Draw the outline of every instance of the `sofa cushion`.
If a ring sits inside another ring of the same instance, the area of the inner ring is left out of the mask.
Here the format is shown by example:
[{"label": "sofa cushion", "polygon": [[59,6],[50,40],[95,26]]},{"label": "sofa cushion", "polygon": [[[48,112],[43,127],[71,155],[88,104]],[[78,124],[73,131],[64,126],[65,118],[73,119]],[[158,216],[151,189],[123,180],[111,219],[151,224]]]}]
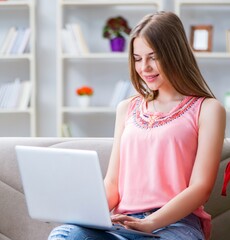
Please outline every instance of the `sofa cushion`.
[{"label": "sofa cushion", "polygon": [[0,233],[0,240],[11,240],[5,236],[4,235]]}]

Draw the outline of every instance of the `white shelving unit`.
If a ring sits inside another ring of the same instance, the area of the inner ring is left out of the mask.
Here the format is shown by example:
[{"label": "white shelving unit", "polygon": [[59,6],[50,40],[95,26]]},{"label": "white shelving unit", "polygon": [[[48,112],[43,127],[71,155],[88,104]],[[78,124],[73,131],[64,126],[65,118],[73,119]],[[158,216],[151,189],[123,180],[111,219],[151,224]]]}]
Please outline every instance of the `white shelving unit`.
[{"label": "white shelving unit", "polygon": [[[162,0],[126,0],[122,1],[116,0],[67,0],[59,0],[58,4],[57,25],[57,117],[57,136],[63,136],[63,125],[67,124],[71,131],[73,137],[112,137],[115,118],[115,108],[109,107],[109,103],[116,84],[120,79],[129,80],[127,54],[127,50],[123,53],[112,53],[109,48],[109,40],[102,37],[102,29],[108,18],[118,16],[122,16],[128,20],[130,26],[132,27],[139,21],[141,17],[149,13],[163,9]],[[66,54],[62,52],[61,32],[67,23],[77,23],[80,25],[87,44],[89,48],[89,53],[80,55]],[[94,93],[91,106],[87,108],[79,108],[77,101],[77,97],[74,90],[82,85],[88,85],[94,88]]]},{"label": "white shelving unit", "polygon": [[3,42],[5,36],[7,32],[12,26],[17,27],[26,27],[31,29],[30,44],[30,49],[29,53],[19,54],[20,55],[8,54],[1,54],[0,57],[0,84],[4,84],[13,81],[16,77],[23,81],[27,80],[31,81],[32,90],[31,95],[30,105],[27,109],[20,110],[16,108],[9,109],[0,108],[0,136],[36,136],[36,84],[35,61],[35,4],[34,0],[20,1],[11,1],[6,1],[0,2],[0,42]]},{"label": "white shelving unit", "polygon": [[[213,37],[212,35],[213,48],[211,52],[195,52],[195,55],[200,66],[202,72],[207,82],[211,88],[218,99],[224,104],[224,97],[226,92],[230,92],[230,67],[230,52],[227,52],[226,45],[226,30],[230,29],[230,0],[175,0],[175,11],[181,19],[185,27],[188,38],[190,37],[190,25],[198,25],[207,24],[213,26]],[[227,125],[226,134],[229,135],[230,133],[230,127],[229,123],[230,113],[228,110],[227,113]]]}]

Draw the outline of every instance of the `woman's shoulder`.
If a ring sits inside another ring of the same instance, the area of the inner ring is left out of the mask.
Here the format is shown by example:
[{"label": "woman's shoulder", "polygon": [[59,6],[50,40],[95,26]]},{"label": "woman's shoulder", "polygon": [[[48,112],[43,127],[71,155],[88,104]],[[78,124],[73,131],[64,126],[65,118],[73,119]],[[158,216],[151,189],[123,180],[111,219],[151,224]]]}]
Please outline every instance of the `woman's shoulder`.
[{"label": "woman's shoulder", "polygon": [[119,115],[119,119],[124,119],[121,121],[126,121],[129,117],[132,112],[133,112],[137,105],[140,100],[143,99],[140,95],[136,95],[128,98],[122,101],[117,105],[116,114],[118,117]]},{"label": "woman's shoulder", "polygon": [[205,98],[202,104],[201,113],[202,118],[207,119],[205,120],[209,119],[209,120],[217,117],[224,118],[226,118],[226,111],[224,107],[220,101],[214,98]]},{"label": "woman's shoulder", "polygon": [[202,107],[204,110],[205,111],[225,111],[225,109],[221,102],[218,100],[214,98],[205,98],[203,102]]},{"label": "woman's shoulder", "polygon": [[133,96],[121,101],[118,105],[117,107],[117,111],[123,111],[127,112],[129,108],[133,105],[135,105],[136,101],[139,101],[143,98],[139,95],[134,95],[136,96]]}]

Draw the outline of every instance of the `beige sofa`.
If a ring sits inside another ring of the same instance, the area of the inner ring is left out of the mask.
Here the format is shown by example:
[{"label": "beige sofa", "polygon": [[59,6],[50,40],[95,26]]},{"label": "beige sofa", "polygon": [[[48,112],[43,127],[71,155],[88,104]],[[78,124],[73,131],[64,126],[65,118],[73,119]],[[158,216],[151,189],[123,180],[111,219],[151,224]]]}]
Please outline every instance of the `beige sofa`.
[{"label": "beige sofa", "polygon": [[[25,145],[49,147],[80,149],[93,149],[98,152],[101,164],[103,174],[105,173],[110,153],[113,139],[109,138],[0,138],[0,240],[46,240],[50,231],[56,225],[41,222],[31,219],[28,214],[17,165],[14,149],[15,145]],[[226,139],[224,145],[219,173],[215,188],[209,201],[206,206],[206,210],[213,215],[213,225],[212,240],[230,240],[230,185],[228,188],[228,197],[221,197],[221,191],[223,180],[223,173],[226,165],[230,160],[230,139]]]}]

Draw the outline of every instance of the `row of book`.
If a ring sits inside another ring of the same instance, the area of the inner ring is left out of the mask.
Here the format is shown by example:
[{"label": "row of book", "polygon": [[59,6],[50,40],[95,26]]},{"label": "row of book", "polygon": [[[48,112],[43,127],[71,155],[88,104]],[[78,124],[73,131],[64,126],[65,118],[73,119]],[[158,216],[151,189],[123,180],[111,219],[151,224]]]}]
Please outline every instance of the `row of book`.
[{"label": "row of book", "polygon": [[5,83],[1,85],[0,86],[0,109],[12,109],[25,110],[29,107],[31,96],[31,82],[29,81],[22,81],[18,78],[13,81]]},{"label": "row of book", "polygon": [[65,53],[69,54],[73,54],[78,55],[85,54],[89,53],[89,49],[88,47],[85,39],[80,25],[76,23],[68,23],[64,26],[66,27],[61,30],[61,32],[62,52]]},{"label": "row of book", "polygon": [[0,49],[0,54],[5,55],[17,55],[29,52],[29,44],[31,32],[31,29],[29,28],[16,27],[12,26],[8,31],[5,36]]}]

